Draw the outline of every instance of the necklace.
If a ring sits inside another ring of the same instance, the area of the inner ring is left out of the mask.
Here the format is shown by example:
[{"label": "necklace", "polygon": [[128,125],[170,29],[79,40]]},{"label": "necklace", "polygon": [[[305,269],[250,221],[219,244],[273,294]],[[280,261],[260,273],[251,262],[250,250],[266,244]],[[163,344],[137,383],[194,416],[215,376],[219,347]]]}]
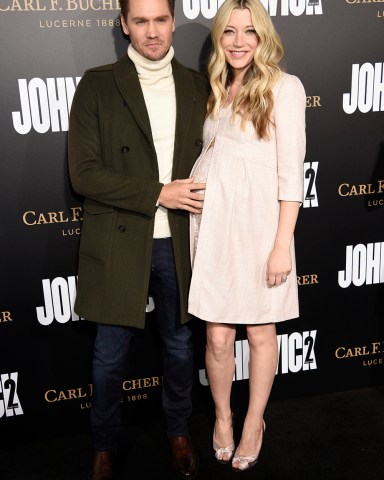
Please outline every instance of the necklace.
[{"label": "necklace", "polygon": [[[236,83],[234,82],[228,86],[226,90],[226,97],[223,103],[225,106],[229,99],[230,100],[229,105],[236,97],[238,92],[243,85],[242,83]],[[236,94],[231,98],[231,87],[235,87]]]},{"label": "necklace", "polygon": [[230,90],[231,86],[229,85],[226,90],[226,96],[221,106],[223,108],[225,108],[230,105],[231,102],[228,103],[228,105],[226,105],[227,103],[230,99]]}]

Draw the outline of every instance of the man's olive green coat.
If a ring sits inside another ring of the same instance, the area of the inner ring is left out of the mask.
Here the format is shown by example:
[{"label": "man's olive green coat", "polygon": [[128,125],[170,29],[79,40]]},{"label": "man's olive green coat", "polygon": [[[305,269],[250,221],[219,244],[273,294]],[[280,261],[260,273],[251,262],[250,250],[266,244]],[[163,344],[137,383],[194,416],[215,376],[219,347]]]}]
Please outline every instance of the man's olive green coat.
[{"label": "man's olive green coat", "polygon": [[[82,317],[95,322],[144,328],[151,263],[154,222],[157,201],[162,187],[159,178],[157,159],[147,110],[135,67],[127,55],[114,64],[88,70],[78,85],[71,108],[69,135],[69,171],[74,190],[85,197],[82,232],[80,241],[78,283],[75,311]],[[175,84],[177,111],[172,179],[188,178],[193,165],[201,150],[202,129],[205,116],[208,88],[206,77],[172,60],[172,67]],[[180,293],[181,322],[185,323],[190,318],[187,312],[188,292],[190,280],[189,233],[189,212],[178,210],[168,210]]]}]

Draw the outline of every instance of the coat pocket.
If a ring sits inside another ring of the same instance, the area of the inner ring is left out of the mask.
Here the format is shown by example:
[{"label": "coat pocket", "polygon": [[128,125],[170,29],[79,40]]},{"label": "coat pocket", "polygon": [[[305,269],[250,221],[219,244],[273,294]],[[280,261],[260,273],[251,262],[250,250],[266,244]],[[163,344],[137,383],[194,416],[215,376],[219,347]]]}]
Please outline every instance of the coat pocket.
[{"label": "coat pocket", "polygon": [[79,256],[102,264],[106,261],[111,234],[114,211],[113,207],[86,202],[84,205],[83,221],[79,252]]}]

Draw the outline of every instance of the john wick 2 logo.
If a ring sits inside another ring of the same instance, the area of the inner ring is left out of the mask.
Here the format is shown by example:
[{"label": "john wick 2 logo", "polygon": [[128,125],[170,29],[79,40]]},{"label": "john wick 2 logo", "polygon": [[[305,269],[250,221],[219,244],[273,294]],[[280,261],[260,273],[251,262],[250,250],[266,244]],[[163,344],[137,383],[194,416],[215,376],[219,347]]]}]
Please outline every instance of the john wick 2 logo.
[{"label": "john wick 2 logo", "polygon": [[9,417],[17,415],[22,415],[23,411],[18,397],[17,390],[18,376],[18,372],[13,372],[11,373],[0,374],[0,419],[5,416],[5,417]]},{"label": "john wick 2 logo", "polygon": [[[74,312],[74,307],[77,291],[77,276],[70,276],[66,278],[62,277],[57,277],[53,279],[43,279],[42,284],[44,300],[44,305],[36,307],[37,321],[44,326],[49,326],[55,321],[62,324],[71,321],[77,321],[82,319]],[[147,314],[155,309],[153,298],[149,297],[147,303],[146,310]]]},{"label": "john wick 2 logo", "polygon": [[357,287],[364,285],[370,285],[384,283],[384,242],[376,242],[367,244],[349,245],[346,248],[346,252],[345,269],[338,272],[338,283],[341,288],[347,288],[353,285]]},{"label": "john wick 2 logo", "polygon": [[313,207],[319,207],[317,192],[316,187],[316,180],[319,162],[304,162],[304,193],[303,206],[304,208]]},{"label": "john wick 2 logo", "polygon": [[367,62],[362,65],[358,64],[352,64],[351,87],[351,92],[343,94],[343,109],[345,113],[352,114],[359,110],[362,113],[384,111],[384,63],[379,63],[372,64]]},{"label": "john wick 2 logo", "polygon": [[[296,332],[289,334],[277,335],[279,353],[278,356],[278,364],[276,374],[284,374],[317,369],[315,354],[315,349],[314,349],[317,331],[312,329],[312,331]],[[237,381],[249,379],[249,362],[250,352],[248,340],[239,340],[235,342],[235,373],[233,381]],[[208,381],[205,368],[199,371],[199,379],[201,384],[207,387]]]},{"label": "john wick 2 logo", "polygon": [[65,77],[67,78],[48,78],[45,80],[38,78],[33,78],[29,82],[25,79],[18,79],[21,110],[12,112],[13,125],[17,133],[24,135],[28,133],[33,129],[38,133],[43,134],[50,130],[53,132],[68,131],[68,124],[69,114],[75,90],[81,78]]},{"label": "john wick 2 logo", "polygon": [[[271,16],[281,15],[282,16],[292,15],[296,16],[307,15],[318,15],[323,13],[322,6],[322,0],[261,0],[261,2],[270,15]],[[209,19],[214,17],[219,7],[223,4],[224,0],[183,0],[183,12],[186,18],[193,20],[201,14],[204,18]]]}]

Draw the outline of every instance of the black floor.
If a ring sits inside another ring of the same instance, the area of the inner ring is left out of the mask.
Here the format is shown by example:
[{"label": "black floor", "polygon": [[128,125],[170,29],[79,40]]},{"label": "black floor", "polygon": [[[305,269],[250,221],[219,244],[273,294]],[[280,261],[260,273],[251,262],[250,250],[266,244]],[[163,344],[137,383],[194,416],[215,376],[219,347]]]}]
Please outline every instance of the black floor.
[{"label": "black floor", "polygon": [[[238,473],[232,472],[230,465],[222,465],[215,461],[211,445],[211,420],[204,415],[196,415],[191,419],[190,432],[200,456],[200,467],[196,480],[258,479],[263,480],[374,480],[384,478],[384,387],[377,387],[296,399],[273,401],[269,403],[265,418],[267,426],[264,443],[259,461],[255,467],[247,472]],[[78,435],[0,450],[0,480],[86,480],[92,452],[91,441],[89,435]],[[128,428],[122,436],[117,469],[117,479],[136,480],[175,479],[169,468],[169,451],[164,433],[160,424]],[[238,436],[244,412],[238,410],[235,414],[235,429]]]}]

